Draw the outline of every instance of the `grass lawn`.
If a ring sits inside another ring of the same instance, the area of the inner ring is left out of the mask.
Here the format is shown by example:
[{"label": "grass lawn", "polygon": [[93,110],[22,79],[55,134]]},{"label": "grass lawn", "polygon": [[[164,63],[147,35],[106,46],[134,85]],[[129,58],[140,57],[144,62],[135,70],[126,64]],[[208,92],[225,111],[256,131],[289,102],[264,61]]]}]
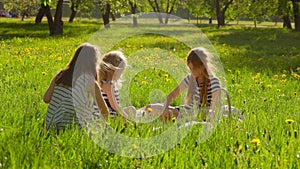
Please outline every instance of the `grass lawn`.
[{"label": "grass lawn", "polygon": [[[219,54],[226,74],[226,87],[231,96],[233,106],[237,107],[245,116],[244,121],[222,119],[210,139],[203,143],[197,143],[199,126],[193,127],[191,131],[178,145],[166,152],[147,158],[135,158],[123,157],[107,151],[96,144],[85,133],[74,128],[58,135],[52,133],[44,134],[44,123],[47,106],[42,100],[43,96],[52,78],[60,69],[64,68],[74,53],[77,46],[86,41],[102,26],[101,22],[84,20],[71,23],[64,22],[64,36],[50,37],[46,21],[39,25],[35,25],[33,19],[21,22],[20,20],[0,18],[0,80],[0,100],[1,104],[0,109],[0,168],[167,168],[300,168],[300,140],[299,136],[300,128],[300,33],[278,28],[265,27],[261,28],[245,27],[234,25],[223,27],[219,29],[212,25],[197,25],[205,33]],[[165,93],[169,92],[176,86],[176,82],[164,72],[156,69],[149,69],[136,75],[130,86],[130,91],[135,91],[131,101],[137,108],[148,103],[145,99],[145,94],[153,88],[158,88]],[[174,51],[183,59],[188,51],[187,47],[171,38],[155,35],[141,35],[126,39],[117,44],[114,48],[122,48],[129,58],[132,52],[148,48],[161,48]],[[115,124],[116,130],[130,136],[149,136],[149,127],[145,126],[136,127],[130,126],[125,129],[122,124]],[[132,149],[137,148],[134,144]],[[164,79],[159,81],[154,79]]]}]

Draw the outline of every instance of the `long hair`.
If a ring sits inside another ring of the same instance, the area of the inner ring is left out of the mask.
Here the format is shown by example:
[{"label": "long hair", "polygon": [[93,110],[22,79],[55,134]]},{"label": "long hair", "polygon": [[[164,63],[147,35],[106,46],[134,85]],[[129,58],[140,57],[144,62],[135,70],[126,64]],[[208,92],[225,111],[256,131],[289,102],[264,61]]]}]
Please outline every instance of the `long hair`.
[{"label": "long hair", "polygon": [[[193,48],[188,54],[187,58],[187,62],[188,64],[190,63],[194,64],[192,65],[199,68],[203,66],[204,66],[204,72],[200,72],[200,73],[203,77],[203,85],[201,90],[199,93],[199,104],[201,104],[205,106],[208,106],[206,105],[208,94],[208,87],[210,84],[210,76],[213,75],[213,67],[210,62],[211,55],[206,49],[202,47],[197,47],[199,48]],[[195,77],[191,76],[190,82],[189,84],[187,96],[186,101],[187,99],[187,104],[191,103],[193,95],[196,89],[197,85],[197,83]]]},{"label": "long hair", "polygon": [[[73,57],[68,64],[61,72],[62,73],[58,75],[57,81],[56,79],[56,84],[61,84],[65,86],[72,87],[73,78],[75,65],[77,69],[83,69],[83,67],[87,67],[84,69],[92,69],[88,71],[95,75],[95,79],[97,79],[98,75],[97,74],[99,58],[100,58],[100,53],[98,48],[88,43],[84,43],[78,47]],[[77,70],[76,72],[85,71],[83,70]]]},{"label": "long hair", "polygon": [[127,60],[123,53],[120,51],[112,51],[104,55],[100,63],[99,76],[99,82],[103,80],[108,80],[108,78],[112,78],[109,76],[113,76],[116,71],[123,71],[124,69],[127,65]]}]

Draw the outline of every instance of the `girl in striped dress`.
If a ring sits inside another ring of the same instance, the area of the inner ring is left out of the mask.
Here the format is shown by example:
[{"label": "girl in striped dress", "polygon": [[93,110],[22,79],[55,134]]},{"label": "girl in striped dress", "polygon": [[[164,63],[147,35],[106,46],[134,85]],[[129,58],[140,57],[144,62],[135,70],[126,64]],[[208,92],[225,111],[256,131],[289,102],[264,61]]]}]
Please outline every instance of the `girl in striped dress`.
[{"label": "girl in striped dress", "polygon": [[[192,74],[188,74],[182,81],[167,97],[164,105],[162,105],[163,114],[161,117],[165,120],[170,120],[174,116],[177,118],[179,115],[179,107],[171,107],[170,105],[175,98],[182,92],[186,89],[188,89],[185,101],[184,109],[188,111],[194,107],[194,103],[198,104],[197,105],[197,112],[193,112],[197,114],[200,110],[200,108],[206,108],[210,114],[210,119],[214,118],[214,108],[219,104],[221,92],[220,82],[218,78],[214,76],[213,70],[213,66],[211,65],[210,60],[212,56],[204,47],[198,47],[193,49],[188,53],[187,60],[187,64]],[[203,113],[203,120],[206,120],[206,115],[207,114]],[[154,109],[160,109],[149,105],[146,108],[150,107]]]},{"label": "girl in striped dress", "polygon": [[[118,112],[120,108],[120,103],[118,88],[120,85],[120,79],[124,70],[127,65],[127,60],[123,53],[120,51],[111,51],[104,55],[103,58],[100,63],[99,75],[99,79],[98,81],[101,88],[101,93],[109,109],[109,116],[113,118],[114,118],[118,115],[117,111]],[[96,107],[94,111],[98,111]]]},{"label": "girl in striped dress", "polygon": [[[88,88],[87,90],[94,90],[95,92],[100,91],[100,88],[96,80],[97,80],[98,62],[100,55],[99,51],[97,47],[89,44],[85,43],[78,47],[73,57],[70,61],[66,68],[60,71],[53,79],[51,83],[44,96],[44,102],[49,104],[47,111],[46,118],[46,129],[48,130],[53,127],[54,130],[57,131],[64,129],[69,125],[73,123],[79,123],[74,104],[74,89],[75,82],[81,74],[90,74],[92,78],[92,83],[95,86],[91,89]],[[107,107],[101,95],[96,95],[88,91],[94,99],[100,108],[103,115],[108,114]]]}]

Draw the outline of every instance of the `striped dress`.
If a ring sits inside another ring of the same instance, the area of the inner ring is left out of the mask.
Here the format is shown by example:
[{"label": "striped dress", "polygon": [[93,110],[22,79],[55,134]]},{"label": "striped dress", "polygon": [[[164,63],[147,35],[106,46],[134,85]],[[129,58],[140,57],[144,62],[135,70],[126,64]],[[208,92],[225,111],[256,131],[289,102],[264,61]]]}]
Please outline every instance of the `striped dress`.
[{"label": "striped dress", "polygon": [[[210,76],[210,82],[207,87],[208,91],[207,92],[207,102],[206,104],[208,107],[211,106],[212,102],[212,94],[217,91],[221,89],[221,87],[219,79],[213,76]],[[203,84],[204,83],[199,83],[201,84],[197,84],[197,86],[195,90],[193,98],[194,98],[196,103],[198,104],[197,106],[199,109],[202,104],[201,102],[200,104],[200,94],[202,90]],[[188,88],[190,81],[192,75],[187,75],[182,81],[180,84],[180,89],[181,91],[187,88]],[[185,108],[189,110],[190,109],[193,107],[193,103],[192,103],[188,105],[185,105]]]},{"label": "striped dress", "polygon": [[[108,107],[109,111],[109,117],[115,118],[118,114],[117,113],[112,107],[110,103],[106,92],[104,92],[101,88],[101,93],[104,100]],[[114,96],[116,103],[118,106],[119,108],[120,103],[119,92],[117,88],[116,88],[114,83],[103,80],[100,82],[100,86],[105,83],[110,83],[110,84],[112,87],[114,94]],[[95,112],[99,112],[98,106],[97,106],[95,102],[94,104],[94,108]]]},{"label": "striped dress", "polygon": [[76,117],[76,115],[73,104],[72,92],[72,88],[61,85],[56,85],[54,88],[53,94],[48,107],[46,117],[46,127],[48,131],[52,126],[56,132],[57,131],[63,129],[68,125],[72,124],[73,122],[78,123],[78,121]]}]

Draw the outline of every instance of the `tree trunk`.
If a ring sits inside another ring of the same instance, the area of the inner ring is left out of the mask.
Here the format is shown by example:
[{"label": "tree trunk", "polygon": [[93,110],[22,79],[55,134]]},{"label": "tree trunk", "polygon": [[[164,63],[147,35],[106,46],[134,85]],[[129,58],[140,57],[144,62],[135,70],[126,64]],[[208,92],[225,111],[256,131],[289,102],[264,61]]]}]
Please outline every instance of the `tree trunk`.
[{"label": "tree trunk", "polygon": [[233,1],[234,0],[229,0],[224,7],[224,8],[221,9],[220,4],[220,0],[215,0],[216,4],[216,11],[217,15],[218,27],[226,25],[225,24],[225,15],[226,11],[229,6]]},{"label": "tree trunk", "polygon": [[62,10],[63,0],[58,0],[57,4],[56,9],[54,20],[53,26],[50,31],[50,35],[53,36],[58,35],[62,35],[63,33],[63,27],[62,14]]},{"label": "tree trunk", "polygon": [[35,23],[37,24],[41,23],[43,16],[46,14],[47,8],[51,8],[47,5],[48,6],[44,6],[44,4],[41,4],[40,8],[39,9],[35,19]]},{"label": "tree trunk", "polygon": [[74,3],[76,2],[72,2],[71,9],[71,14],[69,19],[69,23],[72,23],[75,17],[76,17],[78,6],[79,5]]},{"label": "tree trunk", "polygon": [[131,9],[131,13],[133,17],[133,26],[136,27],[138,26],[137,18],[136,14],[137,10],[137,6],[136,2],[129,1]]},{"label": "tree trunk", "polygon": [[289,16],[283,16],[283,25],[284,29],[286,26],[288,29],[292,29],[291,21]]},{"label": "tree trunk", "polygon": [[293,8],[294,15],[295,29],[296,31],[300,31],[300,11],[298,2],[300,2],[299,0],[292,0]]},{"label": "tree trunk", "polygon": [[156,14],[158,18],[160,24],[164,23],[163,22],[163,21],[160,11],[159,6],[157,0],[154,0],[154,2],[150,0],[148,0],[149,3],[152,8]]},{"label": "tree trunk", "polygon": [[106,29],[110,28],[110,23],[109,19],[110,11],[110,5],[108,2],[105,6],[105,8],[103,12],[103,15],[102,16],[105,28],[108,28]]}]

